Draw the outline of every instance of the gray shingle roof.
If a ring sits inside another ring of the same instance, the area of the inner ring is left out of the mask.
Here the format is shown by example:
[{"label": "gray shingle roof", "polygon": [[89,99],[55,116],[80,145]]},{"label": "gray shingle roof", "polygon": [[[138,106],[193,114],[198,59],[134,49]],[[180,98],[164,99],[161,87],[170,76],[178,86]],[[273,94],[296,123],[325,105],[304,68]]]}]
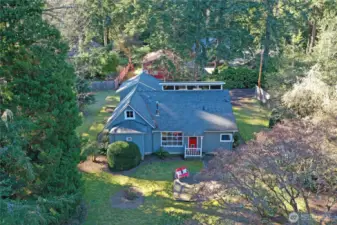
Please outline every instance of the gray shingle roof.
[{"label": "gray shingle roof", "polygon": [[142,90],[147,91],[156,90],[160,90],[161,88],[161,86],[159,84],[160,81],[155,78],[152,76],[144,72],[142,72],[142,73],[134,77],[133,77],[126,81],[122,83],[122,84],[117,91],[117,93],[129,90],[137,86],[140,86],[141,89],[138,89],[138,91]]},{"label": "gray shingle roof", "polygon": [[[185,135],[192,135],[190,136],[200,135],[205,132],[237,131],[238,130],[232,108],[229,91],[227,90],[204,90],[200,91],[196,90],[176,91],[162,91],[159,84],[160,81],[150,75],[143,73],[125,83],[123,85],[131,90],[129,94],[124,98],[115,110],[108,122],[107,126],[108,130],[114,119],[123,112],[125,108],[129,106],[135,110],[144,120],[154,128],[154,131],[183,131]],[[144,85],[135,85],[129,82],[143,82],[150,81],[146,85],[156,86],[159,89],[143,88]],[[140,130],[128,127],[119,128],[118,126],[117,130],[134,132]],[[158,102],[159,115],[156,115],[157,103]]]},{"label": "gray shingle roof", "polygon": [[[140,93],[149,107],[157,126],[155,130],[162,131],[183,131],[187,135],[199,135],[206,131],[237,131],[236,121],[232,111],[232,106],[230,102],[230,96],[228,90],[220,90],[218,91],[168,91],[146,92]],[[156,101],[158,101],[159,109],[159,116],[155,116],[156,110]]]},{"label": "gray shingle roof", "polygon": [[110,129],[112,123],[128,106],[132,108],[147,122],[150,126],[155,127],[155,123],[153,120],[149,110],[148,109],[143,99],[136,90],[137,90],[136,86],[135,88],[131,90],[129,94],[121,101],[112,114],[107,123],[105,127],[106,128]]},{"label": "gray shingle roof", "polygon": [[118,134],[122,134],[126,133],[129,134],[131,133],[136,134],[146,133],[148,131],[147,126],[144,125],[133,121],[125,121],[123,122],[118,124],[113,127],[110,131],[110,133]]}]

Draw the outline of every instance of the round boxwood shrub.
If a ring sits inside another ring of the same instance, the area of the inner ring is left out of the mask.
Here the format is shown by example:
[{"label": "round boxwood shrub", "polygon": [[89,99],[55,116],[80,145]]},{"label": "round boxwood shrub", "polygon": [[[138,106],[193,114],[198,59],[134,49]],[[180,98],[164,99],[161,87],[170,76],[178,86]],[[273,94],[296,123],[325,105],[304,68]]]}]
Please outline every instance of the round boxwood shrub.
[{"label": "round boxwood shrub", "polygon": [[107,155],[108,164],[110,169],[114,171],[118,171],[127,170],[135,167],[140,164],[141,158],[141,154],[139,149],[137,145],[132,142],[118,141],[113,143],[108,146]]}]

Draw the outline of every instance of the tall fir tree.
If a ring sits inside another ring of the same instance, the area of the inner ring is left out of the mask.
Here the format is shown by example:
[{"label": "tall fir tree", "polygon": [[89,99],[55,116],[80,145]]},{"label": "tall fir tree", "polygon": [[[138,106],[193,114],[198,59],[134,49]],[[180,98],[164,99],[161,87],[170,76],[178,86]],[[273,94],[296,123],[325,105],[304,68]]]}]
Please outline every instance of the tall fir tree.
[{"label": "tall fir tree", "polygon": [[[76,167],[79,160],[79,154],[80,142],[75,132],[75,128],[80,124],[80,120],[74,88],[75,75],[72,66],[66,62],[67,45],[61,41],[60,33],[42,19],[44,2],[40,0],[2,0],[0,4],[0,78],[6,85],[6,95],[1,98],[0,112],[9,109],[13,114],[13,121],[1,122],[0,148],[1,182],[6,179],[7,183],[0,182],[0,203],[2,215],[0,219],[0,224],[58,224],[64,222],[72,213],[81,199],[81,184],[80,175]],[[16,157],[23,163],[8,163],[15,161]]]}]

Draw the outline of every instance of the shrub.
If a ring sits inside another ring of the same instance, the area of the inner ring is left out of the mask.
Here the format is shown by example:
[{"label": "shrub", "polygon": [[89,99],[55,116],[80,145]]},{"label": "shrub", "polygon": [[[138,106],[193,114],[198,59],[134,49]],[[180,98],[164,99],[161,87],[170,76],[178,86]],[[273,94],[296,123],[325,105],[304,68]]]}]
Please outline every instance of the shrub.
[{"label": "shrub", "polygon": [[98,135],[98,139],[97,137],[99,144],[99,154],[103,155],[107,155],[107,151],[109,144],[109,130],[105,129]]},{"label": "shrub", "polygon": [[291,109],[298,115],[302,117],[311,116],[315,114],[329,114],[337,117],[337,96],[335,90],[322,80],[322,74],[319,65],[314,65],[305,77],[299,82],[295,84],[292,89],[284,94],[282,98],[283,102],[287,108]]},{"label": "shrub", "polygon": [[168,157],[169,155],[170,154],[166,151],[161,147],[160,147],[158,151],[153,153],[155,155],[159,158],[163,160],[164,159]]},{"label": "shrub", "polygon": [[81,142],[81,148],[80,159],[81,161],[85,161],[89,155],[90,156],[91,156],[92,161],[95,162],[97,157],[99,153],[99,147],[96,141],[90,141],[87,139],[82,139]]},{"label": "shrub", "polygon": [[[238,88],[254,88],[258,81],[258,72],[257,70],[253,70],[246,67],[229,67],[222,70],[220,69],[216,71],[215,72],[212,76],[213,79],[217,80],[221,80],[225,81],[224,89],[225,88],[229,89]],[[264,79],[263,78],[261,82],[262,87],[264,83]]]},{"label": "shrub", "polygon": [[239,133],[237,131],[234,135],[233,149],[234,148],[235,148],[239,146],[241,142],[241,138]]},{"label": "shrub", "polygon": [[138,147],[135,143],[131,142],[118,141],[113,143],[108,146],[107,157],[109,168],[115,171],[119,171],[126,170],[133,168],[139,164],[141,160],[141,154]]}]

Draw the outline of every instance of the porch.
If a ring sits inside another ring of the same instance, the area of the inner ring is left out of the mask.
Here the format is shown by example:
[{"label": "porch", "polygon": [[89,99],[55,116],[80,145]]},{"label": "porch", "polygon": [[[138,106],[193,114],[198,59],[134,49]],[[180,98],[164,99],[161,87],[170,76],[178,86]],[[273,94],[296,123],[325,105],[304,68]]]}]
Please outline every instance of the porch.
[{"label": "porch", "polygon": [[187,138],[184,152],[184,157],[185,159],[188,158],[202,157],[202,146],[203,136],[187,136],[184,138]]}]

